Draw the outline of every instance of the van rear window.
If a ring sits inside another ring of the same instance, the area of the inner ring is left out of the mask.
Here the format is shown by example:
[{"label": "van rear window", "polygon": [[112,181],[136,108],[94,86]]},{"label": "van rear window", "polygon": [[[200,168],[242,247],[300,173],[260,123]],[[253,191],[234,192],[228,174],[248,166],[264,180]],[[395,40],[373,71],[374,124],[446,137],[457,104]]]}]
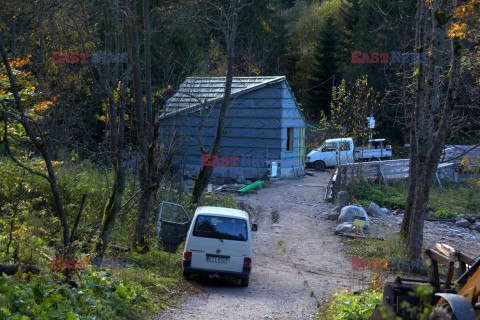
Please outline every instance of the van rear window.
[{"label": "van rear window", "polygon": [[246,220],[242,219],[233,218],[227,217],[211,216],[205,215],[201,215],[197,217],[193,232],[193,235],[199,237],[214,238],[218,238],[224,240],[228,240],[247,241],[247,227]]}]

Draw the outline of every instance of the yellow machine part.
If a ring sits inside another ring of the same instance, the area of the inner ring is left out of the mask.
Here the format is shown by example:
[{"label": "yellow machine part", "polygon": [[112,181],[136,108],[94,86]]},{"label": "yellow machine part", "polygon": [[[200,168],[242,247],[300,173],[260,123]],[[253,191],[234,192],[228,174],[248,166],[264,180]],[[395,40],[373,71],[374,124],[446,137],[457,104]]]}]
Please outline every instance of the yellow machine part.
[{"label": "yellow machine part", "polygon": [[468,280],[464,286],[461,289],[458,294],[463,296],[469,300],[474,304],[480,301],[480,267]]}]

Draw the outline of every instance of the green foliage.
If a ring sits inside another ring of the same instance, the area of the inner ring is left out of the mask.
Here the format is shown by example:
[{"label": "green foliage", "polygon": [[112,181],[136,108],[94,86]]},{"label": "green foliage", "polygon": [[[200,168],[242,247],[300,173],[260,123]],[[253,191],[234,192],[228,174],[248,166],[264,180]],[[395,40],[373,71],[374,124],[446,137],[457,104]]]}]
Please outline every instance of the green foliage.
[{"label": "green foliage", "polygon": [[354,191],[354,198],[366,201],[372,201],[379,205],[394,208],[404,208],[406,201],[406,193],[394,187],[388,187],[381,185],[374,185],[366,183],[362,183],[364,184],[357,185]]},{"label": "green foliage", "polygon": [[[41,276],[0,278],[0,319],[25,317],[40,319],[137,319],[174,303],[183,289],[183,283],[181,279],[181,253],[171,254],[160,251],[154,245],[147,254],[131,253],[125,256],[133,266],[125,269],[103,270],[84,269],[73,274],[73,279],[78,285],[78,290],[58,281],[64,277],[61,271],[51,270],[53,264],[45,257],[55,257],[59,254],[54,248],[59,238],[61,230],[59,222],[54,213],[50,188],[44,179],[27,173],[8,159],[0,157],[0,239],[0,263],[20,263],[37,265],[41,270]],[[108,197],[108,183],[112,178],[111,173],[90,162],[86,161],[81,163],[59,163],[55,166],[61,191],[72,224],[78,210],[82,193],[87,193],[87,198],[77,235],[79,234],[77,258],[87,259],[91,258],[91,249],[85,237],[92,230],[85,225],[100,218],[102,210]],[[136,215],[128,214],[123,216],[121,227],[117,226],[111,236],[114,243],[128,247],[131,243],[131,236]],[[41,163],[34,158],[30,159],[22,158],[23,163],[39,170],[44,170]],[[230,198],[216,197],[212,200],[228,205],[234,200]],[[135,186],[128,183],[126,193],[131,194]]]},{"label": "green foliage", "polygon": [[[285,70],[289,81],[298,100],[308,102],[311,98],[310,94],[311,82],[317,79],[311,77],[311,73],[316,58],[314,57],[316,50],[318,54],[322,46],[319,42],[322,32],[318,30],[328,30],[327,20],[330,18],[336,20],[335,16],[341,5],[342,0],[330,0],[321,2],[315,1],[307,2],[303,1],[298,3],[290,13],[289,17],[292,27],[292,35],[286,47],[287,51],[284,61]],[[341,37],[341,30],[332,28],[329,37],[335,36],[335,40]],[[315,106],[310,102],[310,109],[314,108],[318,109],[321,106]],[[321,86],[331,87],[331,80],[327,83]],[[329,100],[331,96],[328,92],[328,97],[322,97]],[[316,87],[321,89],[317,81]],[[314,116],[318,116],[318,113],[313,113]],[[342,78],[338,74],[338,79]],[[331,71],[329,77],[331,76]]]},{"label": "green foliage", "polygon": [[421,320],[428,320],[430,314],[436,306],[432,306],[431,302],[431,298],[434,292],[435,288],[429,285],[420,285],[414,289],[414,292],[410,295],[420,298],[420,304],[414,306],[410,305],[407,301],[402,302],[401,307],[407,310],[407,311],[412,317],[416,315],[416,319]]},{"label": "green foliage", "polygon": [[332,125],[337,128],[343,128],[341,135],[345,137],[352,137],[356,143],[361,141],[366,142],[369,132],[368,122],[366,118],[378,110],[380,102],[380,94],[376,92],[369,86],[367,76],[362,76],[356,80],[354,85],[350,89],[345,80],[342,80],[340,86],[334,88],[332,93],[331,116]]},{"label": "green foliage", "polygon": [[285,243],[284,240],[280,238],[276,238],[276,241],[278,245],[281,248],[277,251],[280,253],[284,251],[285,250],[284,245],[285,247]]},{"label": "green foliage", "polygon": [[336,21],[332,15],[326,18],[319,31],[317,37],[313,56],[314,60],[310,73],[309,87],[311,88],[309,92],[309,98],[305,107],[308,118],[317,120],[323,118],[324,115],[330,117],[330,107],[332,92],[331,79],[336,75],[338,76],[340,58],[338,52],[339,51],[338,28]]},{"label": "green foliage", "polygon": [[4,315],[8,314],[13,317],[20,316],[38,319],[110,319],[114,318],[135,319],[142,315],[141,309],[145,309],[147,300],[142,294],[141,290],[132,288],[128,280],[118,281],[111,278],[109,272],[97,271],[92,271],[90,275],[85,275],[78,288],[71,287],[67,284],[59,283],[34,275],[27,278],[23,276],[0,277],[0,303]]},{"label": "green foliage", "polygon": [[344,292],[334,293],[332,299],[327,307],[321,309],[321,311],[317,314],[316,319],[352,320],[362,320],[371,316],[377,304],[381,303],[383,295],[380,291],[372,290],[367,290],[360,293],[353,293],[346,290]]},{"label": "green foliage", "polygon": [[442,209],[440,209],[433,213],[430,217],[433,218],[440,219],[455,218],[457,217],[457,213],[453,211]]}]

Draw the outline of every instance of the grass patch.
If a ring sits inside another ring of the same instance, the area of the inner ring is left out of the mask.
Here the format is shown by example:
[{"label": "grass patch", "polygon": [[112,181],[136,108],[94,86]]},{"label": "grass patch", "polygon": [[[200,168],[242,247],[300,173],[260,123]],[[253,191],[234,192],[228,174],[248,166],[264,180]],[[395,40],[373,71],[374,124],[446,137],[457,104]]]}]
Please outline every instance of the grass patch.
[{"label": "grass patch", "polygon": [[398,235],[390,235],[383,241],[381,240],[367,239],[367,243],[366,245],[364,239],[346,239],[342,241],[347,245],[344,247],[347,254],[351,256],[355,256],[363,258],[375,258],[382,259],[403,258],[407,258],[407,249],[403,242]]},{"label": "grass patch", "polygon": [[375,185],[364,183],[364,184],[357,186],[354,191],[354,197],[355,201],[362,201],[364,206],[366,201],[372,201],[383,207],[398,208],[404,208],[406,201],[407,196],[406,191],[402,186],[392,187],[387,187],[383,185]]},{"label": "grass patch", "polygon": [[[451,183],[445,182],[441,188],[437,183],[432,186],[430,194],[428,210],[436,213],[431,216],[434,218],[444,218],[455,217],[461,214],[470,215],[478,214],[480,211],[479,183],[475,181],[471,180],[464,183]],[[408,192],[408,184],[405,180],[404,181],[389,182],[389,186],[368,184],[366,183],[356,186],[353,191],[355,201],[365,206],[368,201],[373,201],[379,205],[393,209],[401,208],[405,210],[405,206]]]}]

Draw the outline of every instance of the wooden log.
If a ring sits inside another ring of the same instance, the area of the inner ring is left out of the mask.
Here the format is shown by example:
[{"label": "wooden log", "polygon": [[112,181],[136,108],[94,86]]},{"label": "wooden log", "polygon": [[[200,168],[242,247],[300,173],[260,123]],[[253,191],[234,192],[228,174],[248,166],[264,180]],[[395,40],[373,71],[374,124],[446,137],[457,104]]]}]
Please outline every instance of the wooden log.
[{"label": "wooden log", "polygon": [[442,243],[436,243],[436,245],[435,245],[438,250],[445,255],[445,256],[450,257],[454,254],[455,250],[450,246],[446,244]]},{"label": "wooden log", "polygon": [[114,245],[109,245],[108,247],[111,249],[124,252],[129,252],[130,250],[130,248],[127,248]]},{"label": "wooden log", "polygon": [[36,274],[40,273],[40,268],[34,265],[19,265],[21,264],[13,265],[6,265],[0,264],[0,275],[3,273],[7,275],[12,275],[16,274],[19,270],[23,273],[32,273]]},{"label": "wooden log", "polygon": [[429,258],[430,258],[438,262],[442,265],[447,267],[450,265],[450,261],[451,261],[450,257],[446,256],[443,254],[435,250],[431,249],[426,249],[424,252],[426,257]]},{"label": "wooden log", "polygon": [[429,218],[425,218],[426,221],[441,222],[454,222],[457,220],[455,219],[443,219]]}]

